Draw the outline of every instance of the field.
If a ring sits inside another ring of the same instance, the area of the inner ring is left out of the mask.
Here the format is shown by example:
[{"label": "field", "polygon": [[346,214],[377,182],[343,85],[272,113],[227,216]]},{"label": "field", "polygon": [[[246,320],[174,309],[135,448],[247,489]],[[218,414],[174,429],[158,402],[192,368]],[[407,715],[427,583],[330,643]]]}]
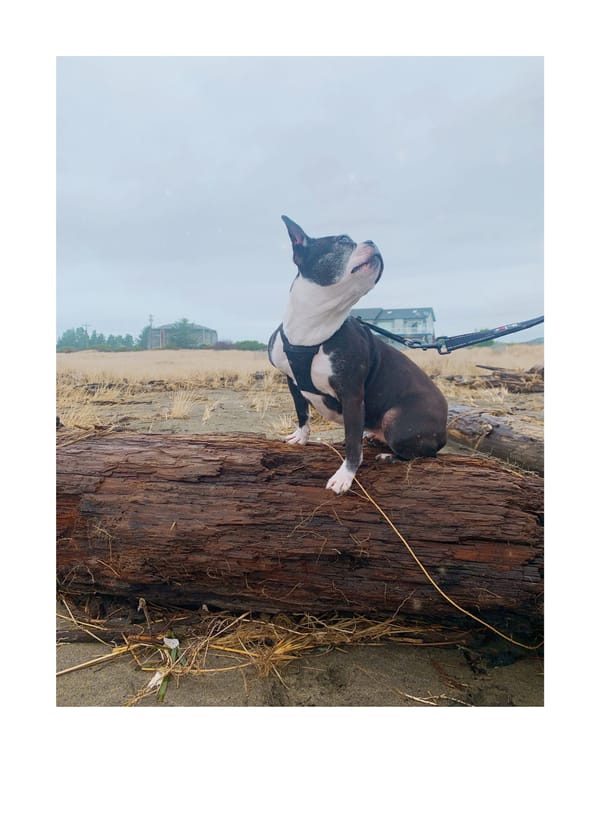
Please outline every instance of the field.
[{"label": "field", "polygon": [[[63,426],[59,433],[69,439],[112,430],[132,430],[161,433],[178,432],[253,432],[280,439],[296,427],[293,407],[284,378],[271,367],[265,353],[233,351],[155,351],[132,353],[102,353],[90,351],[57,355],[57,413]],[[543,705],[542,660],[528,655],[511,664],[477,668],[456,648],[421,647],[381,639],[324,652],[312,652],[267,678],[251,671],[188,678],[169,690],[166,705],[397,705],[401,706],[468,705]],[[505,388],[469,389],[449,378],[487,373],[481,366],[524,371],[543,364],[543,345],[503,345],[496,348],[475,348],[440,357],[435,351],[411,351],[408,355],[433,377],[451,403],[471,404],[517,417],[523,415],[543,423],[543,394],[511,394]],[[129,657],[59,676],[58,705],[123,705],[143,686],[146,677]],[[97,643],[66,643],[58,646],[58,669],[69,668],[108,651]],[[313,437],[334,441],[343,440],[341,428],[314,417]],[[59,604],[59,624],[72,620],[72,612]],[[157,705],[155,696],[142,698],[139,705]]]},{"label": "field", "polygon": [[[125,378],[136,381],[166,378],[172,380],[201,379],[213,374],[234,374],[241,377],[270,368],[266,352],[196,350],[159,350],[138,352],[104,353],[91,350],[81,352],[57,354],[57,371],[59,375],[70,372],[95,380]],[[469,374],[476,373],[478,364],[489,365],[526,370],[532,366],[543,363],[543,345],[499,345],[495,347],[467,348],[442,357],[435,350],[419,351],[407,350],[406,354],[432,375]]]},{"label": "field", "polygon": [[[284,377],[270,366],[266,353],[234,351],[163,351],[103,353],[92,351],[57,354],[57,413],[65,426],[86,429],[106,426],[156,432],[207,432],[252,431],[272,436],[281,436],[295,428],[295,417]],[[460,350],[443,357],[435,351],[409,351],[408,355],[433,377],[449,400],[514,411],[516,397],[503,390],[464,390],[446,379],[451,376],[483,374],[482,366],[501,367],[524,371],[543,363],[543,345],[503,345],[495,349]],[[542,400],[539,395],[519,396],[516,409],[541,408]],[[315,417],[312,428],[323,433],[335,431],[339,438],[339,427]]]}]

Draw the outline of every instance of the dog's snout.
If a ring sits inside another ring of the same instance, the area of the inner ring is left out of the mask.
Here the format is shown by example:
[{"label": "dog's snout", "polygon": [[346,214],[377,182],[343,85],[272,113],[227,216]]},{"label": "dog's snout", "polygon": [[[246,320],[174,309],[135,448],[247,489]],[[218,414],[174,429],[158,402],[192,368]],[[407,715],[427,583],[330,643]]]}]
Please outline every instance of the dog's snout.
[{"label": "dog's snout", "polygon": [[366,248],[367,247],[373,251],[374,251],[374,255],[379,255],[377,256],[381,257],[381,253],[377,245],[372,240],[368,240],[363,243],[363,244]]},{"label": "dog's snout", "polygon": [[372,258],[372,261],[376,262],[378,266],[379,270],[379,274],[377,280],[378,281],[380,276],[383,271],[384,265],[382,257],[379,253],[375,253]]}]

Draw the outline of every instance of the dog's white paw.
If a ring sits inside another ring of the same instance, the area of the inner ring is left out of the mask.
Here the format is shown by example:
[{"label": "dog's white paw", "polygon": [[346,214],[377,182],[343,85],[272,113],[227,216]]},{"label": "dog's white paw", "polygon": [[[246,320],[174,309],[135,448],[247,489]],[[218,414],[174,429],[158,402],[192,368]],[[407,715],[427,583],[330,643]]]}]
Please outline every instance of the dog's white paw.
[{"label": "dog's white paw", "polygon": [[376,456],[375,460],[381,463],[389,464],[395,461],[396,457],[391,453],[381,453]]},{"label": "dog's white paw", "polygon": [[304,445],[308,442],[310,434],[310,427],[308,423],[302,427],[298,427],[295,431],[286,437],[286,442],[292,444],[297,444]]},{"label": "dog's white paw", "polygon": [[350,488],[354,478],[355,472],[349,469],[345,461],[337,471],[329,480],[326,486],[327,489],[330,489],[337,494],[341,494],[347,492]]}]

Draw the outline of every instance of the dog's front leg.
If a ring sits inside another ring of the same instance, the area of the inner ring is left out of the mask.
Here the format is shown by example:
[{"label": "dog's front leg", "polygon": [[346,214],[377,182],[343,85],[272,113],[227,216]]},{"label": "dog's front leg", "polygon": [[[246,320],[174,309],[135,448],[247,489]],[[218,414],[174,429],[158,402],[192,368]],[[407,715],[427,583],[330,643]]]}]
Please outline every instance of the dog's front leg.
[{"label": "dog's front leg", "polygon": [[298,421],[298,426],[296,430],[285,438],[288,443],[305,445],[308,441],[310,434],[309,411],[309,405],[307,401],[291,378],[287,377],[288,386],[294,402]]},{"label": "dog's front leg", "polygon": [[362,461],[362,435],[364,427],[364,402],[362,395],[358,397],[343,398],[342,407],[345,435],[345,459],[342,465],[327,483],[326,488],[332,490],[337,494],[342,494],[348,490]]}]

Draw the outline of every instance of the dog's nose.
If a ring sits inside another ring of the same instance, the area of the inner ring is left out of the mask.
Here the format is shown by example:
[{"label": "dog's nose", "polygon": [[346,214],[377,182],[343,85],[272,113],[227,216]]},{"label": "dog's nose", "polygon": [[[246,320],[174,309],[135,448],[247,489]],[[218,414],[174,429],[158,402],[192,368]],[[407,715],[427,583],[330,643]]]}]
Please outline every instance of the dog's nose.
[{"label": "dog's nose", "polygon": [[375,243],[371,240],[367,240],[363,243],[366,245],[368,245],[372,247],[375,247]]}]

